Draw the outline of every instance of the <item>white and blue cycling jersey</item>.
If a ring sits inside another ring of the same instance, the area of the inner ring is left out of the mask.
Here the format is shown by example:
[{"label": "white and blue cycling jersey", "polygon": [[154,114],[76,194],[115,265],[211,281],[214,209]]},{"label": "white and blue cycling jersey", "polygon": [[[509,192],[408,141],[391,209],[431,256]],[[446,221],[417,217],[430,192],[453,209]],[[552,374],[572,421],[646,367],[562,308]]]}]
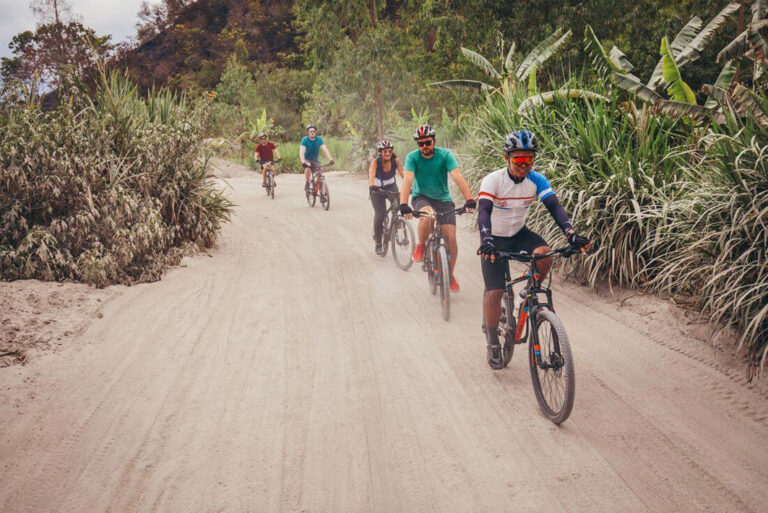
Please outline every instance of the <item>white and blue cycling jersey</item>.
[{"label": "white and blue cycling jersey", "polygon": [[479,199],[487,199],[493,201],[493,208],[491,214],[491,226],[492,236],[511,237],[518,233],[525,225],[530,207],[536,199],[543,200],[555,194],[548,181],[541,173],[531,170],[521,182],[517,183],[511,179],[506,168],[501,168],[491,172],[483,179],[478,196]]}]

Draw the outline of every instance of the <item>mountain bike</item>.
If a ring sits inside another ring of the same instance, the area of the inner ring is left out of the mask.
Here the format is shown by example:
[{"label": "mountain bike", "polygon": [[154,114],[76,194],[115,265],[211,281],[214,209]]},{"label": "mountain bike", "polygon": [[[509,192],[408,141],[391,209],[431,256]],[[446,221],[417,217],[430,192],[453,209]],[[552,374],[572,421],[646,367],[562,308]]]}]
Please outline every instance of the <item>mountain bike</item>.
[{"label": "mountain bike", "polygon": [[[573,408],[575,391],[574,365],[569,340],[563,324],[555,313],[551,287],[551,273],[545,286],[542,282],[536,263],[545,258],[556,255],[568,257],[579,252],[568,246],[542,254],[534,255],[524,252],[512,252],[500,251],[496,253],[496,259],[520,261],[529,264],[529,270],[513,280],[510,276],[509,265],[505,266],[505,293],[502,300],[502,309],[498,329],[499,339],[503,342],[502,353],[505,368],[511,360],[515,345],[528,343],[529,365],[534,392],[541,411],[553,423],[560,424],[568,418]],[[520,304],[515,306],[514,285],[525,281],[528,285],[520,292]],[[544,295],[545,299],[541,300],[539,295]],[[487,329],[483,323],[484,334]]]},{"label": "mountain bike", "polygon": [[425,253],[422,268],[427,274],[429,289],[431,294],[435,295],[439,289],[442,314],[443,320],[448,321],[450,317],[450,287],[451,277],[447,241],[442,232],[442,219],[453,213],[459,215],[466,211],[463,206],[454,210],[449,210],[441,212],[424,212],[414,211],[413,216],[418,217],[427,217],[435,220],[433,228],[425,243]]},{"label": "mountain bike", "polygon": [[388,197],[390,201],[390,205],[385,218],[382,236],[383,251],[379,255],[385,258],[391,241],[392,255],[397,266],[401,269],[405,271],[409,270],[413,262],[411,257],[414,249],[415,241],[414,233],[412,228],[405,218],[399,212],[399,193],[380,188],[376,188],[371,194],[382,194]]},{"label": "mountain bike", "polygon": [[324,166],[333,164],[333,160],[327,164],[316,167],[311,169],[311,174],[309,186],[309,189],[305,191],[307,200],[310,206],[313,208],[319,196],[323,209],[327,211],[330,205],[330,197],[327,184],[323,174]]},{"label": "mountain bike", "polygon": [[273,170],[276,162],[280,162],[280,160],[275,161],[268,161],[261,165],[263,170],[266,163],[273,164],[267,168],[265,181],[266,183],[265,188],[267,196],[270,196],[273,200],[274,198],[276,184],[275,179],[275,174]]}]

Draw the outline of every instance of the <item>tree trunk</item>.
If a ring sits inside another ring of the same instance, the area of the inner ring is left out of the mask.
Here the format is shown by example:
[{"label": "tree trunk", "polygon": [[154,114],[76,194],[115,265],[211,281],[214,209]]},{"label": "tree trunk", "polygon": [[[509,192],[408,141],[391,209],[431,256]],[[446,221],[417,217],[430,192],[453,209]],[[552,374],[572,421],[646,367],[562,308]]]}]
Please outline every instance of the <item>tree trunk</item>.
[{"label": "tree trunk", "polygon": [[[744,18],[745,4],[747,0],[741,0],[740,3],[739,15],[737,23],[736,36],[742,33],[744,29],[743,26]],[[731,84],[740,82],[741,68],[742,67],[738,66],[735,73]]]},{"label": "tree trunk", "polygon": [[380,86],[378,83],[375,88],[375,97],[377,120],[377,135],[379,140],[383,140],[384,136],[383,129],[383,114],[381,96],[381,91]]},{"label": "tree trunk", "polygon": [[370,0],[369,3],[370,14],[372,26],[375,29],[377,25],[377,17],[376,4],[376,0]]}]

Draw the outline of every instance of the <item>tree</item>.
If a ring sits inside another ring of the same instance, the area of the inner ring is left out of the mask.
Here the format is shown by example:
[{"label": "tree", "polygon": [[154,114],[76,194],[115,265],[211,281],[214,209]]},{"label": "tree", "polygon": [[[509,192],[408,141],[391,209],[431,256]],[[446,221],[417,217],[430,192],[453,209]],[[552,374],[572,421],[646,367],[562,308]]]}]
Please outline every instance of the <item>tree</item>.
[{"label": "tree", "polygon": [[63,24],[72,21],[76,21],[72,8],[68,0],[30,0],[30,8],[39,21],[40,25],[53,24]]},{"label": "tree", "polygon": [[74,21],[67,23],[53,23],[40,25],[35,32],[28,31],[15,35],[9,46],[13,54],[12,58],[3,58],[0,67],[0,77],[4,82],[14,80],[30,82],[36,72],[42,83],[54,86],[58,83],[65,69],[73,72],[77,76],[82,77],[85,71],[95,65],[98,60],[106,58],[112,49],[110,41],[111,36],[98,36],[94,30]]}]

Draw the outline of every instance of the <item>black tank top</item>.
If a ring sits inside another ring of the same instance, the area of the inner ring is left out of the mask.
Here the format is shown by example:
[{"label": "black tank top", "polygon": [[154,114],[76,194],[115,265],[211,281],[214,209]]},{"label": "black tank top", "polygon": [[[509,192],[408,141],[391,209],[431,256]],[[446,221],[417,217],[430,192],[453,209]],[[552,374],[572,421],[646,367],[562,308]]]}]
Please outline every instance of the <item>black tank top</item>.
[{"label": "black tank top", "polygon": [[397,167],[394,155],[390,161],[391,165],[391,168],[389,172],[384,171],[383,164],[383,160],[380,155],[377,159],[377,169],[375,177],[380,183],[378,184],[381,186],[390,184],[395,182],[395,175]]}]

